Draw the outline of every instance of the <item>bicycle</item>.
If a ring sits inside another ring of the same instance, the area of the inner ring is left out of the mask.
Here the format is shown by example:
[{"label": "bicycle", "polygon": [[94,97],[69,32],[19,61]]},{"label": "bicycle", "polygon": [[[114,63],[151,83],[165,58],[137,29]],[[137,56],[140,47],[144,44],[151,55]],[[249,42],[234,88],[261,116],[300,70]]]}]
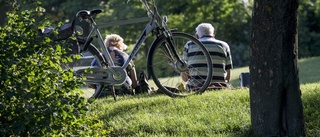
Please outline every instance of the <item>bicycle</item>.
[{"label": "bicycle", "polygon": [[[129,65],[129,63],[137,54],[144,41],[151,32],[155,37],[155,38],[149,49],[147,56],[147,71],[150,75],[158,89],[160,91],[172,97],[188,96],[189,95],[203,93],[211,81],[212,71],[211,58],[205,46],[194,37],[186,33],[179,32],[176,30],[169,29],[167,25],[167,16],[161,17],[158,11],[154,0],[150,3],[145,0],[139,0],[144,4],[149,20],[145,28],[136,42],[128,58],[122,66],[115,66],[110,55],[105,46],[97,24],[94,20],[94,16],[102,12],[103,11],[98,9],[94,10],[81,10],[77,12],[76,17],[81,21],[85,21],[90,24],[91,30],[86,38],[80,38],[80,34],[74,32],[76,38],[81,48],[80,52],[89,51],[98,61],[99,66],[93,66],[76,70],[76,74],[86,77],[86,82],[95,84],[96,88],[92,92],[84,93],[90,98],[96,98],[104,91],[111,87],[114,98],[116,100],[116,94],[113,86],[120,86],[124,84],[127,76],[126,69]],[[197,83],[198,87],[193,89],[186,89],[185,87],[181,88],[181,84],[186,85],[186,82],[182,81],[179,73],[188,71],[191,76],[198,76],[197,81],[192,81]],[[197,57],[197,55],[205,56],[205,61],[196,63],[194,62],[187,62],[183,56],[188,56]],[[196,51],[183,52],[186,44],[198,47]],[[102,51],[101,51],[91,42],[96,36],[98,39],[98,43]],[[197,69],[194,65],[203,65],[202,69]]]}]

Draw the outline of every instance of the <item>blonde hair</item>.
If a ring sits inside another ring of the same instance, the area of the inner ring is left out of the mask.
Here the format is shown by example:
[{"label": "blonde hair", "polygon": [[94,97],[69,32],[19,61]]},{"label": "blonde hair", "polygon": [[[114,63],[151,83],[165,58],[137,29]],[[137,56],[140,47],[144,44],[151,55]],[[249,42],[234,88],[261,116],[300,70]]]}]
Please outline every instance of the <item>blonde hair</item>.
[{"label": "blonde hair", "polygon": [[213,36],[214,32],[214,26],[213,28],[212,24],[208,23],[203,23],[199,24],[196,28],[196,34],[200,35],[198,36],[201,37],[205,35],[208,35]]},{"label": "blonde hair", "polygon": [[127,49],[127,45],[125,43],[124,45],[123,39],[122,37],[116,34],[109,34],[111,35],[106,35],[105,41],[104,42],[107,48],[108,47],[113,46],[121,50],[125,50]]}]

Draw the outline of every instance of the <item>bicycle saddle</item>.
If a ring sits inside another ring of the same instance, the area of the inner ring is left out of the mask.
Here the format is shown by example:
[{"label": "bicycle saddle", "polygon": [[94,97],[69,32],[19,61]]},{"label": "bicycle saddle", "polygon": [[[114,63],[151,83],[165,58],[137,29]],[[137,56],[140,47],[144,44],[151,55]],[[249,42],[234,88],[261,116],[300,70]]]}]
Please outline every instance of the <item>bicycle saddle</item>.
[{"label": "bicycle saddle", "polygon": [[77,12],[76,16],[80,21],[90,18],[90,17],[100,13],[103,11],[99,9],[96,9],[92,10],[88,11],[90,10],[81,10]]}]

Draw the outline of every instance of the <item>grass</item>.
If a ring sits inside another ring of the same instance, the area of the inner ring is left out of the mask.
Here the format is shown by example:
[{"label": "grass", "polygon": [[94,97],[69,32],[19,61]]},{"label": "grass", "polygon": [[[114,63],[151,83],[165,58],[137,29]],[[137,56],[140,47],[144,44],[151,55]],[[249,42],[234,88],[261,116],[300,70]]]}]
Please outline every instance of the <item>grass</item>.
[{"label": "grass", "polygon": [[299,73],[300,83],[303,84],[318,82],[320,81],[319,75],[320,73],[320,57],[312,57],[314,58],[310,58],[300,59],[298,63],[299,67]]},{"label": "grass", "polygon": [[[320,75],[319,77],[320,71],[320,57],[313,57],[311,58],[307,58],[301,59],[298,61],[299,73],[300,83],[303,84],[318,82],[320,81]],[[231,85],[232,83],[233,87],[238,87],[240,86],[240,82],[239,77],[241,73],[245,72],[249,72],[249,67],[240,67],[242,68],[237,68],[232,70]]]},{"label": "grass", "polygon": [[232,73],[230,82],[232,86],[236,88],[239,87],[240,87],[240,82],[239,77],[241,73],[245,72],[249,72],[249,67],[240,67],[242,68],[237,68],[232,70]]},{"label": "grass", "polygon": [[320,135],[320,110],[319,112],[320,104],[320,97],[319,99],[320,91],[320,82],[316,83],[308,84],[305,84],[301,86],[302,94],[302,98],[304,109],[304,118],[306,125],[308,136],[313,137],[319,137]]},{"label": "grass", "polygon": [[[249,102],[249,90],[246,88],[237,88],[232,90],[208,91],[201,95],[196,95],[183,98],[171,98],[165,95],[159,94],[148,95],[144,94],[135,96],[121,96],[116,103],[112,97],[97,100],[92,104],[88,115],[98,115],[100,120],[104,121],[106,128],[112,128],[111,136],[161,136],[165,137],[170,136],[205,136],[216,137],[214,136],[229,137],[246,137],[251,135],[250,109]],[[299,60],[300,76],[303,105],[304,105],[304,115],[308,136],[320,136],[320,111],[317,109],[320,108],[320,83],[319,68],[320,57]],[[239,82],[239,73],[248,71],[248,67],[234,69],[232,79],[235,84]]]}]

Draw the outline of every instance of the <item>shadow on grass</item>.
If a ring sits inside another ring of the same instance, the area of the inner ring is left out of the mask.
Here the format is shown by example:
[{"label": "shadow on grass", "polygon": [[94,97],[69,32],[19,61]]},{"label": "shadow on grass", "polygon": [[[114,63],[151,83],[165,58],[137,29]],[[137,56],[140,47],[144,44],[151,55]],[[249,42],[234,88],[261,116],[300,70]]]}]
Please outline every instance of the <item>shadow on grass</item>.
[{"label": "shadow on grass", "polygon": [[[110,99],[101,101],[107,101],[102,103],[111,103],[112,107],[108,108],[104,113],[105,114],[100,115],[100,120],[106,121],[106,126],[108,127],[112,126],[108,124],[109,121],[116,122],[116,119],[120,118],[122,120],[129,119],[128,123],[132,123],[137,117],[133,116],[132,120],[128,114],[133,115],[138,115],[142,112],[149,113],[149,108],[152,107],[156,107],[160,105],[163,106],[168,106],[176,105],[179,101],[178,102],[165,95],[159,98],[159,96],[163,95],[155,94],[150,96],[146,94],[144,94],[133,97],[132,96],[120,97],[119,102],[115,102],[109,98]],[[145,134],[149,134],[153,136],[162,135],[176,135],[174,132],[179,131],[178,127],[172,126],[172,124],[164,124],[159,127],[166,126],[171,128],[158,129],[154,129],[154,127],[147,127],[149,126],[144,124],[140,125],[142,123],[136,122],[137,125],[135,125],[137,129],[133,132],[132,129],[127,129],[129,125],[126,125],[122,128],[117,128],[110,134],[117,136],[133,136],[135,131],[141,133]],[[251,137],[251,127],[246,126],[238,129],[231,130],[225,130],[221,131],[217,130],[217,132],[221,132],[221,134],[215,134],[213,135],[236,137]],[[203,131],[195,131],[195,135],[207,134],[208,131]],[[142,100],[137,100],[134,98],[145,98]],[[163,114],[164,113],[169,110],[162,110]],[[135,103],[128,103],[133,101]],[[158,122],[153,124],[159,124]],[[212,133],[215,131],[211,132],[208,133]],[[167,117],[170,117],[171,113],[170,115]],[[177,133],[178,135],[181,133]]]},{"label": "shadow on grass", "polygon": [[312,83],[319,82],[320,80],[320,57],[312,57],[314,58],[309,58],[303,59],[299,61],[299,76],[300,82],[301,84]]},{"label": "shadow on grass", "polygon": [[[129,114],[127,113],[132,113],[140,111],[144,108],[153,107],[151,106],[160,104],[167,105],[168,105],[168,101],[158,99],[155,101],[146,101],[148,100],[154,97],[159,95],[160,94],[151,95],[143,94],[139,94],[141,95],[136,95],[132,96],[130,95],[118,96],[118,101],[115,101],[113,100],[111,95],[106,96],[110,99],[107,100],[109,104],[110,103],[115,103],[122,102],[122,100],[124,100],[136,98],[146,98],[147,100],[135,102],[136,103],[126,103],[116,104],[114,108],[110,109],[108,112],[101,116],[101,120],[110,121],[115,116],[120,116],[118,117],[126,116]],[[149,99],[147,99],[148,97]]]}]

